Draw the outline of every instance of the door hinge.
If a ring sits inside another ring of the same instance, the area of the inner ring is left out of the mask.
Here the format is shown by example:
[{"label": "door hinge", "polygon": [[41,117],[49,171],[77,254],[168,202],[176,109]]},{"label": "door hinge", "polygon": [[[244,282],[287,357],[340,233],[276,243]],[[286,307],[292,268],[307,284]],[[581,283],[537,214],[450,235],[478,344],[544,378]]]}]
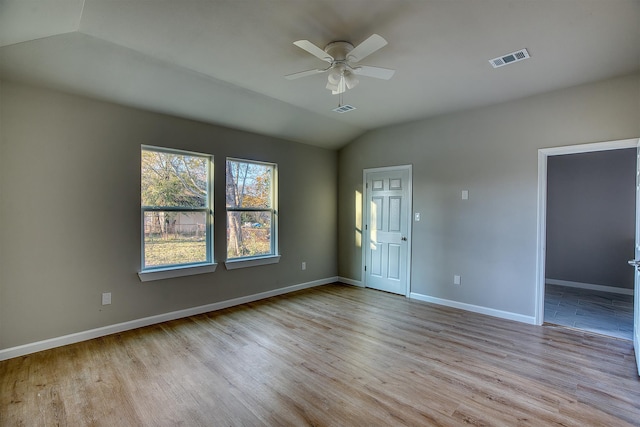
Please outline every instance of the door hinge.
[{"label": "door hinge", "polygon": [[366,272],[367,270],[367,268],[365,264],[364,269]]},{"label": "door hinge", "polygon": [[368,230],[368,226],[369,225],[365,224],[365,230]]},{"label": "door hinge", "polygon": [[365,188],[368,188],[368,181],[365,185]]}]

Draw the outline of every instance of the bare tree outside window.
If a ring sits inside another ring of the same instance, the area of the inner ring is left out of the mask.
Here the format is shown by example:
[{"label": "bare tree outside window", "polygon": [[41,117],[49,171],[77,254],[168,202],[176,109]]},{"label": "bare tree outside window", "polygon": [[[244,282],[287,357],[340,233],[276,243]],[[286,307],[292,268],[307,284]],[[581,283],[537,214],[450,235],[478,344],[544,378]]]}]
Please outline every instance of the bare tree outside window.
[{"label": "bare tree outside window", "polygon": [[227,218],[227,259],[252,257],[270,255],[275,253],[275,239],[273,235],[275,227],[274,216],[275,212],[274,203],[274,185],[275,165],[271,164],[228,159],[226,163],[226,196]]},{"label": "bare tree outside window", "polygon": [[210,185],[209,180],[210,156],[146,147],[141,151],[141,204],[143,215],[143,268],[151,268],[198,263],[211,262],[210,242],[211,238],[209,199]]}]

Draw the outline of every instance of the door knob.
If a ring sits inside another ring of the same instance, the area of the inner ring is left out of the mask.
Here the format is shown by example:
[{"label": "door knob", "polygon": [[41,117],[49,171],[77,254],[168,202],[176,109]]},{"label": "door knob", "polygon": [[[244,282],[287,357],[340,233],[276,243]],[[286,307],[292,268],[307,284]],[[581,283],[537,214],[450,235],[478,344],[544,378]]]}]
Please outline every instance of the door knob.
[{"label": "door knob", "polygon": [[[407,237],[403,236],[401,238],[402,241],[407,241]],[[640,265],[640,260],[639,263],[638,265]]]},{"label": "door knob", "polygon": [[637,267],[640,267],[640,260],[635,259],[633,260],[629,260],[628,263],[629,265]]}]

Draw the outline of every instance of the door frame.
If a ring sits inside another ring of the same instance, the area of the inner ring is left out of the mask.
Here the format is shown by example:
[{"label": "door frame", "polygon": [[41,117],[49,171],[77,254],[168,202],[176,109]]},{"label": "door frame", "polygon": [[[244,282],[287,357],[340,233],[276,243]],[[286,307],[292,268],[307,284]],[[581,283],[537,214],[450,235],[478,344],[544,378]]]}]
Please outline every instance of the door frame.
[{"label": "door frame", "polygon": [[637,148],[640,141],[637,137],[632,139],[618,140],[558,147],[538,149],[538,209],[537,234],[536,287],[535,310],[534,323],[537,325],[542,325],[544,321],[545,266],[546,254],[546,225],[547,203],[547,159],[551,156],[613,150],[631,148]]},{"label": "door frame", "polygon": [[[408,171],[409,179],[408,178],[407,217],[407,254],[406,277],[406,286],[405,297],[410,297],[411,289],[411,262],[412,258],[411,254],[412,240],[412,220],[413,216],[412,203],[413,196],[412,183],[413,178],[412,171],[412,164],[407,165],[403,165],[382,167],[363,169],[363,177],[362,190],[363,188],[362,207],[363,223],[366,224],[369,217],[369,207],[367,201],[369,190],[367,187],[367,182],[368,174],[377,172],[400,171]],[[369,242],[369,234],[367,229],[362,240],[361,255],[362,262],[361,269],[362,285],[367,288],[367,277],[365,269],[366,257],[366,249]]]}]

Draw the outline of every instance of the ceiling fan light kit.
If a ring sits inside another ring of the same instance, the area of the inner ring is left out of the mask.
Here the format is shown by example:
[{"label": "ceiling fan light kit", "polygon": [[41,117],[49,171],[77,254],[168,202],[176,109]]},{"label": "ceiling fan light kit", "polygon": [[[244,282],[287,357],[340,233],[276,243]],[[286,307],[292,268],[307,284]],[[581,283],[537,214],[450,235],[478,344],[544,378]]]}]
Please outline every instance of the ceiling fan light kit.
[{"label": "ceiling fan light kit", "polygon": [[354,88],[359,82],[357,76],[364,76],[387,80],[393,76],[395,70],[378,67],[355,65],[360,61],[388,44],[387,41],[377,34],[373,34],[355,48],[351,43],[344,41],[335,41],[328,44],[322,49],[307,40],[300,40],[293,43],[295,45],[320,59],[329,63],[329,67],[322,69],[314,69],[286,75],[285,78],[291,80],[325,72],[328,72],[326,88],[331,90],[332,94],[342,94],[348,89]]}]

